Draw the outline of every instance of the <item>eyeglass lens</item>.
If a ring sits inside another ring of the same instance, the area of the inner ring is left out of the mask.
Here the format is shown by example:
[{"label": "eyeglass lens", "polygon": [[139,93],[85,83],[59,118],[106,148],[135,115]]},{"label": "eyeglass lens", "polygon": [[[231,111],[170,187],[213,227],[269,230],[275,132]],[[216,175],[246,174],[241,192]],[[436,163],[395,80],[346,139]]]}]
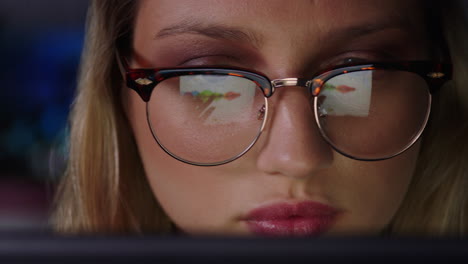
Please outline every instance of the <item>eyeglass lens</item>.
[{"label": "eyeglass lens", "polygon": [[217,163],[231,159],[239,155],[251,145],[259,135],[264,121],[265,99],[261,89],[253,82],[245,78],[225,75],[188,75],[165,80],[156,86],[148,104],[148,119],[154,136],[160,145],[173,155],[181,159],[195,163]]},{"label": "eyeglass lens", "polygon": [[[165,80],[156,86],[147,105],[148,121],[155,139],[170,154],[185,161],[198,164],[207,164],[218,163],[232,159],[240,155],[252,145],[258,137],[265,120],[266,100],[262,91],[254,81],[241,77],[226,75],[213,75],[202,74],[176,77]],[[315,98],[316,117],[323,136],[335,149],[344,154],[359,159],[379,159],[393,156],[407,148],[418,136],[426,123],[430,99],[427,84],[419,75],[410,72],[383,70],[369,70],[345,73],[334,77],[325,82],[319,95]]]},{"label": "eyeglass lens", "polygon": [[425,125],[430,103],[430,97],[426,81],[418,75],[410,72],[386,70],[369,70],[342,74],[328,80],[323,87],[321,92],[317,99],[317,118],[323,134],[333,146],[341,152],[359,159],[379,159],[391,157],[406,149],[420,133]]}]

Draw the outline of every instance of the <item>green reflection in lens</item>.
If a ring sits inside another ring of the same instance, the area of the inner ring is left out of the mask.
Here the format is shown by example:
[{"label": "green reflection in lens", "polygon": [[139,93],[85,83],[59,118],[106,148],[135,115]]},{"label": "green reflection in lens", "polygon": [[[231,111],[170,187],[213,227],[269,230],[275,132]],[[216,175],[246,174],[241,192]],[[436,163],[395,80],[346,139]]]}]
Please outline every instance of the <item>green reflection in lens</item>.
[{"label": "green reflection in lens", "polygon": [[230,91],[226,93],[220,93],[214,92],[210,90],[205,90],[201,92],[196,91],[186,92],[185,91],[184,95],[191,96],[202,101],[204,103],[210,100],[215,101],[217,101],[223,99],[230,101],[231,101],[241,96],[241,94],[239,93],[234,92]]}]

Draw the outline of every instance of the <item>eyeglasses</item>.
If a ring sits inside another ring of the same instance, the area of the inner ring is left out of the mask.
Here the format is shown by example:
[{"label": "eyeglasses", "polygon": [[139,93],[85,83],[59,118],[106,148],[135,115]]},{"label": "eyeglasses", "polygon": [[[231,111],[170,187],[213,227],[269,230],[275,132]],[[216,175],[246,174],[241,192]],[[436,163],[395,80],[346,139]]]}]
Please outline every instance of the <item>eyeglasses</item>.
[{"label": "eyeglasses", "polygon": [[150,69],[131,69],[125,60],[119,57],[118,61],[128,87],[136,91],[146,104],[147,122],[155,140],[164,151],[179,161],[198,166],[213,166],[227,163],[237,159],[251,149],[260,136],[265,127],[269,113],[268,100],[277,89],[290,86],[302,87],[314,111],[316,123],[324,140],[336,151],[347,157],[358,160],[369,161],[388,159],[400,154],[412,146],[421,135],[428,120],[431,106],[431,94],[435,93],[452,75],[451,65],[424,61],[391,62],[385,63],[367,63],[359,65],[349,65],[320,72],[312,79],[292,78],[270,80],[262,73],[236,68],[198,68]]}]

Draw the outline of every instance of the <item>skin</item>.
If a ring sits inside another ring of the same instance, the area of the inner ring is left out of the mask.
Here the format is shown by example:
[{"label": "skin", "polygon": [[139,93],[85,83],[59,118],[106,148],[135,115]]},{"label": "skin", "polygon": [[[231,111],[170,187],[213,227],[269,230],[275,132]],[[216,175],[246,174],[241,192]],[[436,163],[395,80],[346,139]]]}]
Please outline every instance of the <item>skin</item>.
[{"label": "skin", "polygon": [[[199,167],[181,163],[168,155],[156,144],[146,123],[145,104],[133,90],[124,87],[122,98],[140,153],[149,182],[156,197],[168,215],[179,229],[190,234],[250,234],[243,217],[254,208],[279,202],[315,201],[337,208],[341,213],[326,235],[357,233],[375,234],[381,231],[390,221],[401,204],[411,180],[419,150],[419,143],[395,158],[376,162],[365,162],[349,159],[331,150],[321,137],[313,118],[313,112],[302,88],[294,87],[279,89],[269,102],[271,114],[264,132],[253,149],[236,161],[221,166]],[[209,65],[239,66],[262,72],[271,79],[307,76],[325,67],[338,64],[348,58],[357,58],[365,60],[382,60],[390,57],[405,60],[426,58],[423,23],[415,3],[407,1],[286,1],[241,1],[154,1],[140,1],[135,23],[131,68]],[[209,35],[181,29],[180,25],[200,26],[221,25],[242,30],[246,34],[233,37],[228,34]]]}]

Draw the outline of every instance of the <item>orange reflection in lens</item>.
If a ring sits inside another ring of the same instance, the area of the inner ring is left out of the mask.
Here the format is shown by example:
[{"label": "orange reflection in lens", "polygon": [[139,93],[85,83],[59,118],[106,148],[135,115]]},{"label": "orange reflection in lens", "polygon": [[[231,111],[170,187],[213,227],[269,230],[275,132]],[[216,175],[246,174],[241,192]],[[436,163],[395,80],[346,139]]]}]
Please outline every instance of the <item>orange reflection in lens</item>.
[{"label": "orange reflection in lens", "polygon": [[233,73],[228,73],[228,75],[240,77],[242,77],[244,76],[239,74]]}]

